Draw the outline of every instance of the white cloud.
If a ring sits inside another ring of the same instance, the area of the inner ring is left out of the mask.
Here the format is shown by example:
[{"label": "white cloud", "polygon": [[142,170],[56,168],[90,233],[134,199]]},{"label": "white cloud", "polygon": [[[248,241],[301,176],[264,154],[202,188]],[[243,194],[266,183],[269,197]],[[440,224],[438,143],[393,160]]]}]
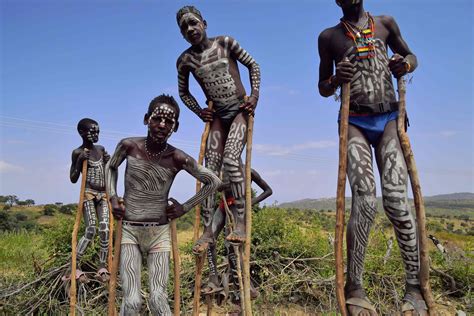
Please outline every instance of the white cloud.
[{"label": "white cloud", "polygon": [[4,161],[0,161],[0,173],[15,172],[20,172],[24,171],[24,169],[23,167],[11,164]]},{"label": "white cloud", "polygon": [[456,135],[457,133],[458,135],[458,131],[448,130],[444,130],[439,133],[440,136],[445,137],[451,137]]},{"label": "white cloud", "polygon": [[308,142],[300,144],[297,144],[289,146],[278,145],[266,144],[254,144],[253,147],[258,153],[273,156],[284,156],[293,154],[297,153],[301,151],[313,149],[322,149],[329,148],[337,146],[337,143],[333,141],[311,141],[313,142]]}]

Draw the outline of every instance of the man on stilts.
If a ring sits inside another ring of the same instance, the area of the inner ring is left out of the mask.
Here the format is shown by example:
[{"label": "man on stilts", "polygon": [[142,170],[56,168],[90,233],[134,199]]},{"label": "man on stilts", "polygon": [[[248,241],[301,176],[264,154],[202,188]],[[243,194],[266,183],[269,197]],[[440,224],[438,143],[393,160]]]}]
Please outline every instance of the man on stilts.
[{"label": "man on stilts", "polygon": [[[372,145],[380,174],[384,210],[393,225],[405,267],[406,277],[406,286],[402,312],[427,315],[427,308],[420,290],[419,274],[420,268],[418,241],[415,219],[409,208],[407,193],[408,176],[407,169],[397,132],[396,124],[398,105],[391,75],[398,78],[416,69],[417,60],[406,44],[394,19],[389,16],[372,16],[363,9],[363,0],[335,0],[342,9],[343,15],[339,24],[323,31],[319,36],[318,43],[320,57],[319,82],[319,93],[326,97],[333,95],[338,87],[345,83],[350,83],[350,111],[348,131],[347,166],[347,173],[352,192],[352,208],[347,230],[347,252],[348,262],[346,282],[344,290],[347,308],[350,315],[376,315],[375,309],[368,300],[362,285],[362,276],[369,233],[376,214],[375,180],[372,165]],[[387,46],[396,54],[389,60],[387,52]],[[334,63],[337,69],[334,74]]]},{"label": "man on stilts", "polygon": [[[207,143],[205,157],[206,167],[212,170],[215,174],[219,174],[222,165],[229,178],[232,192],[235,199],[235,203],[232,208],[236,222],[236,228],[226,239],[231,242],[240,243],[245,242],[245,195],[244,174],[240,158],[246,142],[248,117],[255,111],[259,95],[260,77],[260,71],[259,66],[251,56],[242,48],[236,40],[229,36],[219,36],[212,38],[208,38],[206,33],[207,23],[202,17],[201,13],[195,7],[185,6],[177,12],[177,22],[183,36],[192,46],[183,52],[177,61],[179,92],[182,102],[205,122],[211,122],[210,132]],[[212,232],[212,220],[214,212],[215,193],[207,198],[203,204],[202,218],[204,223],[204,232],[192,250],[196,253],[202,253],[207,247],[209,243],[215,243]],[[213,102],[213,109],[201,108],[189,90],[189,74],[194,76],[202,88],[208,100]],[[252,90],[249,98],[244,101],[245,91],[240,78],[237,62],[241,63],[249,69],[250,81]]]}]

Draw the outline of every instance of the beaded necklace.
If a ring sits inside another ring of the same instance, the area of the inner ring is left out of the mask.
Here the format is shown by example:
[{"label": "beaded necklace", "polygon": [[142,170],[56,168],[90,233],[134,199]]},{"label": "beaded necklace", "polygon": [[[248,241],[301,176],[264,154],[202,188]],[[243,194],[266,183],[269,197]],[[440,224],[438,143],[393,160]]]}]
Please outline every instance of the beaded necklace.
[{"label": "beaded necklace", "polygon": [[344,26],[347,32],[346,35],[351,38],[354,42],[357,52],[357,59],[367,59],[375,57],[375,44],[374,40],[375,28],[375,24],[372,16],[366,11],[368,25],[360,28],[341,18],[341,22]]},{"label": "beaded necklace", "polygon": [[145,151],[147,155],[150,160],[153,160],[153,158],[160,157],[161,159],[161,154],[165,152],[167,150],[168,146],[168,144],[166,144],[164,148],[158,152],[156,153],[151,153],[151,152],[148,148],[147,139],[145,139]]}]

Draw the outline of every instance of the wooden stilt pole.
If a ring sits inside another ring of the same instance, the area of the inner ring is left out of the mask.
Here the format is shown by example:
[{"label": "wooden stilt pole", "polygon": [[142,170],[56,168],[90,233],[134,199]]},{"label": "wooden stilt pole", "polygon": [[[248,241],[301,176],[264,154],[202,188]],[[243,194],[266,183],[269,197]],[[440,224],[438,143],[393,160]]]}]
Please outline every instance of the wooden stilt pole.
[{"label": "wooden stilt pole", "polygon": [[[202,271],[205,259],[205,250],[201,255],[196,255],[195,262],[196,266],[195,277],[194,293],[193,304],[193,315],[195,316],[199,315],[200,297],[201,286],[202,276]],[[210,130],[210,122],[206,122],[204,131],[201,138],[200,150],[198,160],[198,164],[201,165],[203,164],[204,157],[206,149],[207,140]],[[195,216],[194,232],[193,241],[196,242],[198,241],[200,229],[201,206],[199,203],[195,208],[196,213]],[[201,189],[201,183],[197,180],[196,187],[196,193]],[[213,101],[208,101],[208,108],[212,109],[213,105]]]},{"label": "wooden stilt pole", "polygon": [[348,315],[346,307],[344,291],[344,269],[343,250],[344,230],[345,196],[346,175],[347,165],[347,154],[348,132],[348,124],[350,97],[350,83],[344,83],[342,86],[342,101],[340,113],[339,142],[339,158],[338,175],[337,188],[336,211],[335,247],[336,273],[336,296],[338,303],[340,313],[344,316]]},{"label": "wooden stilt pole", "polygon": [[[244,297],[245,297],[244,283],[242,275],[241,258],[240,248],[238,245],[232,244],[233,249],[236,256],[236,267],[239,285],[240,299],[241,315],[244,316],[246,315],[246,310]],[[226,196],[224,192],[222,192],[222,199],[228,220],[229,233],[232,233],[233,230],[235,230],[235,220],[232,213],[227,204],[227,200]]]},{"label": "wooden stilt pole", "polygon": [[[77,258],[77,236],[81,221],[83,210],[84,197],[87,175],[87,166],[89,160],[85,159],[82,164],[82,169],[80,195],[74,226],[72,234],[72,239],[71,243],[72,248],[71,265],[71,273],[70,278],[71,282],[70,291],[70,315],[73,316],[75,315],[77,295],[76,280]],[[89,151],[86,147],[83,151]]]},{"label": "wooden stilt pole", "polygon": [[107,265],[107,269],[110,273],[113,262],[113,240],[114,224],[114,220],[111,205],[108,194],[106,194],[107,204],[108,202],[109,214],[109,233],[108,250]]},{"label": "wooden stilt pole", "polygon": [[426,234],[426,221],[424,203],[422,195],[420,182],[414,156],[409,139],[405,129],[406,111],[406,90],[405,79],[402,77],[397,80],[397,82],[399,97],[399,110],[397,124],[398,134],[410,178],[415,205],[417,226],[419,242],[420,264],[419,278],[422,294],[427,305],[430,315],[434,315],[435,311],[435,305],[429,281],[429,261],[428,244]]},{"label": "wooden stilt pole", "polygon": [[[115,241],[114,245],[115,253],[114,253],[109,284],[108,312],[108,316],[115,316],[116,314],[115,303],[116,293],[117,279],[117,275],[119,270],[120,256],[121,249],[122,229],[122,219],[118,219],[117,222],[115,236]],[[120,199],[118,203],[123,204],[123,199]]]},{"label": "wooden stilt pole", "polygon": [[252,316],[252,310],[250,290],[251,285],[250,270],[251,241],[252,217],[252,200],[251,175],[252,142],[253,138],[254,116],[249,114],[248,119],[247,135],[246,154],[245,179],[246,193],[245,198],[246,200],[245,205],[246,235],[245,250],[243,258],[244,289],[245,291],[244,295],[245,303],[245,314],[248,316]]},{"label": "wooden stilt pole", "polygon": [[170,224],[171,231],[172,247],[173,256],[174,270],[174,316],[180,316],[180,260],[178,244],[177,238],[177,234],[176,219],[173,219]]}]

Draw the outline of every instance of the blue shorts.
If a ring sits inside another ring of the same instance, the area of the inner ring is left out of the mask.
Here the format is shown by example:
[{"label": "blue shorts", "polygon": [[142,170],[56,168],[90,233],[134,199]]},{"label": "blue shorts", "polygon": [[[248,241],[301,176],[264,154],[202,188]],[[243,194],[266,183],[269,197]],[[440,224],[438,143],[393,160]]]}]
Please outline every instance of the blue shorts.
[{"label": "blue shorts", "polygon": [[382,113],[382,114],[358,116],[358,115],[349,116],[349,124],[353,125],[359,128],[373,147],[377,145],[379,141],[381,136],[383,135],[386,124],[391,121],[397,119],[398,115],[398,111],[394,111],[392,112]]}]

